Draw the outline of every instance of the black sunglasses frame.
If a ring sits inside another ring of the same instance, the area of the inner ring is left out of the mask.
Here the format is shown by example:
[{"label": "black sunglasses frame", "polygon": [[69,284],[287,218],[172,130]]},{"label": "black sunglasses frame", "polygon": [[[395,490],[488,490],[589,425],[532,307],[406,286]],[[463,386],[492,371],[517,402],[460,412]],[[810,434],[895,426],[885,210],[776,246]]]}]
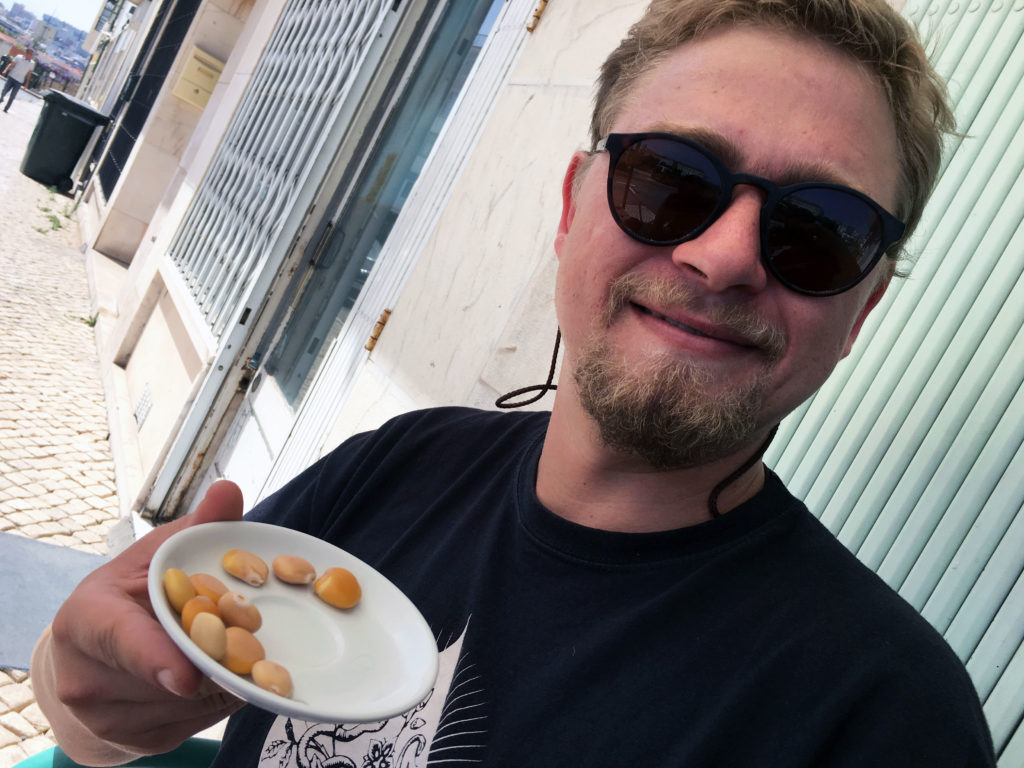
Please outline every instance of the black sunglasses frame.
[{"label": "black sunglasses frame", "polygon": [[[594,152],[609,152],[609,164],[607,186],[607,199],[612,216],[622,231],[639,242],[657,246],[673,246],[695,239],[710,227],[732,205],[734,188],[739,185],[756,186],[765,193],[760,219],[760,253],[762,262],[771,274],[789,289],[808,296],[832,296],[851,289],[869,274],[888,249],[901,240],[905,230],[905,224],[871,198],[855,189],[842,185],[824,182],[804,182],[781,187],[768,179],[757,175],[731,172],[720,158],[701,144],[681,136],[660,132],[640,133],[611,133],[598,143]],[[782,275],[770,256],[767,243],[769,223],[777,204],[790,195],[809,189],[823,189],[843,192],[860,200],[876,213],[881,223],[881,236],[877,249],[855,280],[836,288],[820,290],[805,288],[795,284]],[[690,148],[708,161],[718,174],[721,188],[718,203],[702,224],[682,237],[666,240],[654,240],[633,231],[624,223],[616,209],[613,192],[615,170],[624,152],[635,144],[651,139],[666,140]]]}]

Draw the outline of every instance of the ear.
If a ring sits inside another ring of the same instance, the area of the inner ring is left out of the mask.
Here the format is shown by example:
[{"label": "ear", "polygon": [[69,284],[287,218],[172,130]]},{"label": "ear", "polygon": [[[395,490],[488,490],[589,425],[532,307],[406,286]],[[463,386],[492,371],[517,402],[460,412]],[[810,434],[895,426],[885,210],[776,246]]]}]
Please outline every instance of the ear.
[{"label": "ear", "polygon": [[855,341],[859,334],[864,322],[869,314],[878,304],[881,300],[891,280],[891,274],[886,274],[880,281],[865,303],[858,316],[852,328],[849,336],[845,345],[842,357],[846,357],[850,352]]},{"label": "ear", "polygon": [[584,151],[574,153],[565,174],[562,185],[562,212],[556,236],[554,242],[555,255],[560,257],[563,244],[568,234],[575,216],[575,208],[574,189],[578,175],[586,172],[584,161],[588,156]]}]

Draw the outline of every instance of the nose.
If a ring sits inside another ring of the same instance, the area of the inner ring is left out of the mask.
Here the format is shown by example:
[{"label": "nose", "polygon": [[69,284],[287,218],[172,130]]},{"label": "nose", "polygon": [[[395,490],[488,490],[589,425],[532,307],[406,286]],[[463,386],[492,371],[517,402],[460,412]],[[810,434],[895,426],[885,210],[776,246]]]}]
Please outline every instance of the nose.
[{"label": "nose", "polygon": [[729,207],[698,237],[673,247],[672,260],[679,269],[689,273],[703,284],[706,290],[716,293],[723,293],[733,290],[755,293],[767,286],[768,277],[761,259],[760,224],[762,201],[760,191],[744,186],[738,189]]}]

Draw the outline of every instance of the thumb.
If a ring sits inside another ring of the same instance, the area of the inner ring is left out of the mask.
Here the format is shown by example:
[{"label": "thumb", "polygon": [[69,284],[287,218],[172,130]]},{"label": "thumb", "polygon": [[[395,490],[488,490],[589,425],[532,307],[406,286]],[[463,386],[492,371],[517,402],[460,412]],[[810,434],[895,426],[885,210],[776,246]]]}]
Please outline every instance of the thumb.
[{"label": "thumb", "polygon": [[202,500],[194,511],[174,521],[157,527],[132,546],[133,554],[138,555],[148,569],[148,562],[162,543],[176,533],[189,527],[204,523],[222,521],[241,521],[244,506],[242,492],[236,484],[228,480],[218,480],[210,486]]},{"label": "thumb", "polygon": [[233,482],[221,481],[212,485],[194,513],[153,530],[122,553],[87,576],[58,611],[53,624],[55,643],[65,650],[65,658],[87,658],[99,661],[105,667],[123,671],[180,695],[194,695],[202,677],[152,615],[148,595],[148,571],[154,553],[165,540],[181,529],[206,522],[240,520],[243,507],[242,492]]},{"label": "thumb", "polygon": [[234,482],[227,480],[218,480],[211,485],[194,512],[184,517],[182,528],[196,524],[217,521],[236,521],[241,519],[244,505],[241,489]]},{"label": "thumb", "polygon": [[[98,658],[104,658],[110,665],[130,672],[180,695],[192,695],[200,683],[200,675],[158,624],[148,608],[142,611],[125,604],[113,604],[106,612],[107,622],[96,620],[93,625],[105,628],[108,633],[96,632],[96,637],[105,638],[91,654]],[[161,544],[177,532],[199,524],[221,521],[241,521],[243,509],[242,492],[235,483],[223,480],[212,484],[194,512],[165,525],[158,526],[97,572],[110,568],[110,577],[119,582],[125,593],[132,596],[140,603],[148,605],[147,583],[150,564],[154,554]]]}]

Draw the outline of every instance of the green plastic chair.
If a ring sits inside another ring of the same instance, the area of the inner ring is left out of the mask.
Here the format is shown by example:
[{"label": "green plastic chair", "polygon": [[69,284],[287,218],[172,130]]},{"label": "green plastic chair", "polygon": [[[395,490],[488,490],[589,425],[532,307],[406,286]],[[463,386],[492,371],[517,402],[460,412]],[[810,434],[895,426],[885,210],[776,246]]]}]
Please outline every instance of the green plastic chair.
[{"label": "green plastic chair", "polygon": [[[125,765],[141,768],[209,768],[221,744],[218,740],[198,738],[190,738],[175,750],[164,754],[142,757]],[[67,757],[58,746],[49,750],[39,753],[17,764],[14,768],[83,768],[78,764]]]}]

